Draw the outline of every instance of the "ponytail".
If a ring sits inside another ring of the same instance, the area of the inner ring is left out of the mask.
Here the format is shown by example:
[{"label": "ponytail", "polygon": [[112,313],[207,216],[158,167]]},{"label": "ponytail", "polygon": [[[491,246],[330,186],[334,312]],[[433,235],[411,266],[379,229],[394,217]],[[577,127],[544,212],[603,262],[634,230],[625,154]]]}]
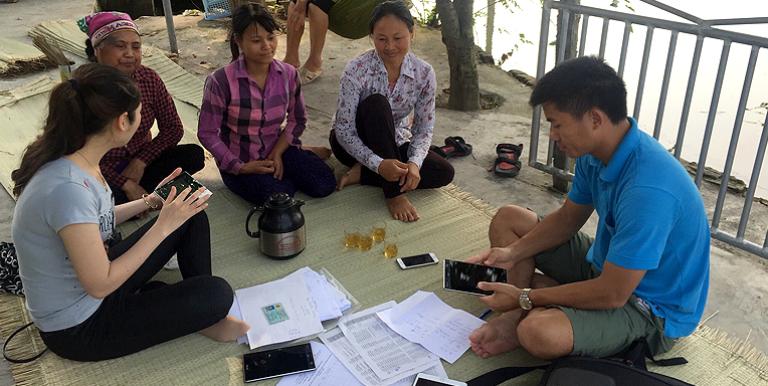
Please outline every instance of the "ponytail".
[{"label": "ponytail", "polygon": [[109,66],[98,64],[86,64],[77,69],[70,80],[58,85],[51,91],[48,114],[41,134],[27,147],[22,156],[20,167],[10,174],[14,184],[13,195],[18,197],[35,173],[44,165],[65,155],[71,154],[85,145],[87,138],[104,130],[112,120],[127,112],[130,122],[135,119],[135,111],[140,103],[140,92],[131,79],[116,69]]}]

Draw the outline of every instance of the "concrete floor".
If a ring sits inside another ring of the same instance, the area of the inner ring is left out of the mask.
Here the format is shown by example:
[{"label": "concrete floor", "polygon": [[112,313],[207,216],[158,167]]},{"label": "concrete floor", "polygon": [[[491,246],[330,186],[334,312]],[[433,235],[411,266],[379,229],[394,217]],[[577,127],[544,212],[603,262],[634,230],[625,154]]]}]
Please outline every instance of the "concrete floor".
[{"label": "concrete floor", "polygon": [[[467,113],[439,109],[433,143],[440,144],[445,136],[460,135],[474,145],[474,156],[451,160],[456,169],[455,184],[495,207],[510,203],[529,207],[540,213],[546,213],[556,208],[563,200],[563,195],[550,191],[551,177],[526,165],[516,179],[502,179],[487,171],[495,156],[495,144],[503,142],[524,143],[527,151],[530,140],[530,111],[526,103],[529,90],[495,67],[480,65],[481,88],[503,95],[507,102],[495,110]],[[719,242],[712,241],[710,294],[705,315],[708,325],[727,332],[731,337],[748,342],[764,352],[768,352],[768,273],[766,261]],[[303,137],[306,144],[326,144],[330,121],[335,108],[339,76],[345,62],[371,46],[367,39],[351,42],[329,33],[325,54],[325,73],[318,81],[303,88],[309,109],[310,125]],[[207,22],[192,18],[177,18],[181,64],[191,72],[203,78],[210,70],[228,62],[228,48],[223,42],[225,33],[220,22]],[[0,4],[0,30],[3,36],[28,41],[26,31],[36,23],[51,18],[75,18],[87,13],[93,2],[86,0],[22,0],[18,3]],[[414,44],[414,51],[435,66],[440,90],[448,87],[447,57],[438,32],[419,29]],[[164,21],[160,18],[140,21],[145,43],[168,49],[167,39],[163,32]],[[0,194],[0,240],[9,240],[14,201],[3,190]],[[764,235],[768,211],[763,205],[755,204],[748,234]],[[739,201],[737,197],[728,199],[723,227],[738,220]],[[716,186],[704,185],[702,191],[709,210],[713,208]],[[14,384],[7,371],[7,364],[3,359],[0,363],[0,386]],[[0,81],[0,91],[23,81]],[[216,178],[215,169],[209,164],[206,178]],[[595,218],[587,224],[587,231],[594,233]],[[280,46],[277,57],[281,59],[283,50]],[[45,12],[41,12],[41,4],[45,4]]]}]

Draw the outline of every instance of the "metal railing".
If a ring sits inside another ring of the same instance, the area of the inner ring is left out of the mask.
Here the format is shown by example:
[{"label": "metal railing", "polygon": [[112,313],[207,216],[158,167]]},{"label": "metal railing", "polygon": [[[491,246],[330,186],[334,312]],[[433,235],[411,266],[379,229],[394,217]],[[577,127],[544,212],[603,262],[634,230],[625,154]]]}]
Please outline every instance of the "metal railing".
[{"label": "metal railing", "polygon": [[[577,28],[570,28],[569,23],[579,20],[571,16],[578,15],[582,18],[577,56],[584,56],[588,24],[592,18],[603,19],[598,57],[604,58],[610,20],[624,23],[618,74],[623,77],[632,25],[646,26],[644,47],[633,109],[633,117],[639,117],[645,85],[651,47],[656,29],[670,31],[670,36],[664,72],[654,126],[653,135],[658,141],[661,132],[679,34],[695,35],[696,39],[673,155],[680,160],[697,77],[704,39],[708,38],[722,41],[722,49],[696,170],[695,183],[700,189],[702,182],[724,78],[732,43],[739,43],[752,47],[748,62],[719,190],[711,222],[711,237],[768,259],[768,231],[762,245],[745,239],[745,234],[768,140],[768,113],[763,127],[737,230],[735,235],[719,229],[729,181],[732,170],[759,52],[768,47],[768,38],[714,28],[719,25],[768,24],[768,17],[704,20],[655,0],[639,0],[690,22],[680,22],[548,0],[543,1],[537,69],[537,79],[545,75],[552,9],[557,10],[560,17],[558,43],[570,40],[569,33],[576,33]],[[538,155],[542,108],[537,106],[533,113],[529,165],[558,177],[571,180],[573,175],[570,171],[573,160],[568,160],[563,170],[553,166],[554,142],[550,139],[545,162],[540,162]],[[555,63],[560,63],[566,57],[566,44],[557,44]]]}]

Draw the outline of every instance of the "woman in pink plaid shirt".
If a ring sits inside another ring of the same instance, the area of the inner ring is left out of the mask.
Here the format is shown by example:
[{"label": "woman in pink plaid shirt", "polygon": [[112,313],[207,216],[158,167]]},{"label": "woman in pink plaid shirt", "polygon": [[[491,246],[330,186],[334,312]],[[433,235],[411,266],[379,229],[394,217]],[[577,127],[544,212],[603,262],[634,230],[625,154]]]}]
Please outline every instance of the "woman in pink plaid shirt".
[{"label": "woman in pink plaid shirt", "polygon": [[[198,128],[198,139],[214,156],[225,184],[229,189],[252,203],[261,204],[273,193],[283,192],[292,195],[299,190],[312,197],[325,197],[335,190],[335,178],[332,171],[315,152],[303,149],[299,138],[306,127],[306,113],[297,69],[274,58],[277,40],[274,32],[279,28],[271,14],[259,4],[244,4],[234,11],[232,22],[232,35],[230,41],[233,59],[231,63],[209,75],[206,81]],[[320,149],[308,148],[322,154]]]}]

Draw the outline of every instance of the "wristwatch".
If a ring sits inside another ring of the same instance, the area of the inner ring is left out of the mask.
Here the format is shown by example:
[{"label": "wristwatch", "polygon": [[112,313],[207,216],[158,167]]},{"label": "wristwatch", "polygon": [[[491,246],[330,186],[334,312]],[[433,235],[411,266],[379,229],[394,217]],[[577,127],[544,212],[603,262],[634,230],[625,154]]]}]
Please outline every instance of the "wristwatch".
[{"label": "wristwatch", "polygon": [[519,301],[520,307],[523,310],[528,311],[532,309],[533,305],[530,299],[529,295],[532,289],[530,288],[524,288],[521,292],[519,297]]}]

